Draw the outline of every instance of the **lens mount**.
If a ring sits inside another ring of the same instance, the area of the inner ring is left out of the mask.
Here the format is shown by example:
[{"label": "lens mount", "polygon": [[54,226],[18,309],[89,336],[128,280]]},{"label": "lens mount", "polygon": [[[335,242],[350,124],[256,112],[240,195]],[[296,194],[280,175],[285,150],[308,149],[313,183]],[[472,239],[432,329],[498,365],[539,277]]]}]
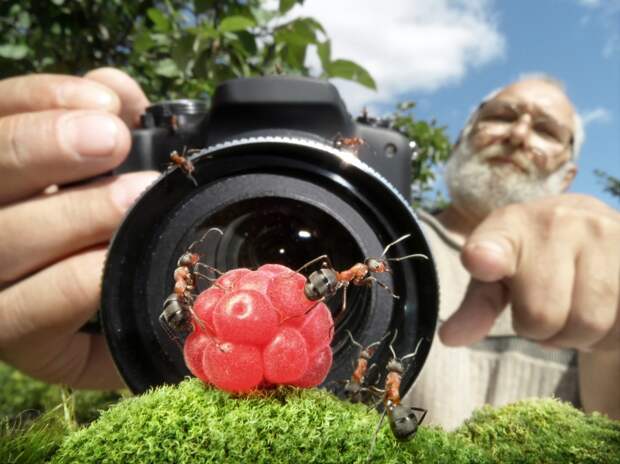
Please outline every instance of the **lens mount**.
[{"label": "lens mount", "polygon": [[[170,168],[145,192],[129,212],[112,240],[105,265],[102,292],[102,322],[104,331],[119,371],[132,391],[142,392],[153,386],[180,381],[189,374],[183,362],[181,340],[173,340],[161,326],[159,320],[165,299],[173,290],[173,273],[179,256],[211,227],[220,227],[225,235],[210,234],[199,246],[202,262],[223,271],[239,267],[255,268],[268,262],[284,264],[294,269],[323,254],[329,256],[336,270],[343,270],[370,257],[379,257],[386,245],[407,234],[412,235],[389,249],[389,258],[419,253],[430,257],[430,251],[414,215],[405,201],[389,183],[351,153],[309,138],[266,136],[234,140],[205,149],[191,157],[198,188],[180,168]],[[403,392],[414,383],[430,350],[438,315],[438,290],[436,274],[432,259],[409,259],[390,263],[393,272],[377,274],[377,279],[394,291],[398,299],[376,284],[371,287],[348,286],[346,311],[342,311],[342,291],[328,301],[328,305],[338,320],[332,345],[335,360],[324,385],[336,391],[342,387],[337,381],[349,378],[359,351],[349,341],[347,330],[364,346],[381,339],[389,332],[373,360],[383,367],[390,356],[388,345],[394,334],[398,334],[393,346],[399,357],[414,351],[419,341],[425,339],[403,378]],[[306,275],[319,267],[315,266],[301,271]]]}]

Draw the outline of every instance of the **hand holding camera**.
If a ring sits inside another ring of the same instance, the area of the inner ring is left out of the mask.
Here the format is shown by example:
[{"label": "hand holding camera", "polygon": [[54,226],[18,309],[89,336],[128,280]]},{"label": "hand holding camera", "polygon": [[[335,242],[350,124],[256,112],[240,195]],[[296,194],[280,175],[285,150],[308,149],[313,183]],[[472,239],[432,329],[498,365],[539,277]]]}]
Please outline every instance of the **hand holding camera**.
[{"label": "hand holding camera", "polygon": [[108,241],[135,197],[153,180],[153,173],[135,173],[80,186],[62,187],[109,171],[122,162],[130,149],[130,132],[125,123],[141,113],[148,102],[136,83],[125,74],[111,69],[101,69],[88,74],[85,78],[56,75],[33,75],[0,80],[0,264],[0,358],[33,376],[51,382],[61,382],[76,387],[112,388],[123,385],[115,370],[103,337],[76,332],[99,308],[101,272]]}]

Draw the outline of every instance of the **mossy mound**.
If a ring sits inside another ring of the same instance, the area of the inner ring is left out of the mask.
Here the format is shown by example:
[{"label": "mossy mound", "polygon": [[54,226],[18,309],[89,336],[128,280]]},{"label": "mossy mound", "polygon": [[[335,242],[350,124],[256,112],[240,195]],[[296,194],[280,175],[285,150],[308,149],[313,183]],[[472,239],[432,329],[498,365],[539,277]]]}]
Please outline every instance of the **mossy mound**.
[{"label": "mossy mound", "polygon": [[[364,462],[369,450],[369,445],[379,417],[375,412],[369,412],[365,406],[347,403],[322,390],[282,389],[266,394],[240,398],[206,387],[193,378],[175,387],[162,387],[142,396],[126,400],[107,411],[89,427],[70,436],[54,459],[54,463],[124,463],[128,462],[187,463],[203,462],[234,463],[307,463]],[[402,444],[393,439],[388,427],[384,427],[379,434],[372,461],[386,463],[420,462],[421,456],[433,456],[432,462],[458,463],[484,457],[464,437],[451,436],[436,428],[422,428],[414,441]]]},{"label": "mossy mound", "polygon": [[473,416],[458,429],[455,433],[469,439],[488,451],[493,462],[502,463],[620,463],[620,422],[611,420],[599,414],[586,415],[569,404],[551,399],[531,399],[522,401],[500,408],[493,408],[486,406],[476,411]]},{"label": "mossy mound", "polygon": [[[124,400],[102,414],[100,418],[88,427],[71,434],[54,457],[53,463],[119,463],[134,462],[175,463],[206,462],[229,463],[365,463],[379,415],[363,406],[346,403],[321,390],[280,389],[263,395],[237,397],[206,387],[196,379],[190,379],[175,387],[162,387],[139,397]],[[386,463],[431,463],[584,462],[611,463],[620,462],[620,427],[618,423],[597,415],[587,416],[569,406],[553,400],[539,400],[517,404],[496,410],[484,408],[453,434],[434,427],[421,427],[414,440],[402,444],[394,440],[387,424],[380,431],[371,462]]]}]

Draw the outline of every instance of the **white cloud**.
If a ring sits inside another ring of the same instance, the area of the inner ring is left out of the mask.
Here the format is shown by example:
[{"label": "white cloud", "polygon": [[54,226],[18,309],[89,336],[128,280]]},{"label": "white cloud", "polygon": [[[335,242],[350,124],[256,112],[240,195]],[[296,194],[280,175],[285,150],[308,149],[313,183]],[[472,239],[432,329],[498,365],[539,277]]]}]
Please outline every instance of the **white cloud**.
[{"label": "white cloud", "polygon": [[584,126],[587,126],[593,123],[606,123],[611,121],[612,117],[610,111],[603,107],[599,107],[594,109],[586,110],[580,113]]},{"label": "white cloud", "polygon": [[578,3],[584,7],[595,8],[599,6],[600,6],[600,0],[578,0]]},{"label": "white cloud", "polygon": [[312,16],[322,23],[332,41],[332,59],[344,58],[353,60],[366,68],[376,80],[379,92],[371,91],[357,84],[340,80],[334,80],[350,109],[356,111],[365,105],[393,102],[401,95],[412,91],[431,92],[446,85],[459,82],[472,68],[479,67],[503,56],[506,41],[499,31],[494,16],[492,0],[394,0],[379,2],[375,0],[307,0],[304,4],[293,9],[292,16]]}]

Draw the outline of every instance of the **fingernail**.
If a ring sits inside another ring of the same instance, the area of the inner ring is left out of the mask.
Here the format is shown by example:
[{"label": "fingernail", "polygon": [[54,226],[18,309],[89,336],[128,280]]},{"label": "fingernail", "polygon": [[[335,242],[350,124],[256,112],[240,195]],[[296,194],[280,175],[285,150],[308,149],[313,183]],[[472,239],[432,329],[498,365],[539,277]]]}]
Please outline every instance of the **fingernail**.
[{"label": "fingernail", "polygon": [[136,201],[139,196],[158,178],[159,174],[152,172],[140,172],[142,173],[127,174],[120,177],[114,182],[112,189],[112,196],[114,201],[122,211],[129,209]]},{"label": "fingernail", "polygon": [[112,155],[117,144],[119,135],[119,128],[113,117],[100,113],[84,113],[76,115],[71,113],[61,119],[60,126],[60,136],[70,147],[75,152],[80,156],[87,158],[102,158]]}]

